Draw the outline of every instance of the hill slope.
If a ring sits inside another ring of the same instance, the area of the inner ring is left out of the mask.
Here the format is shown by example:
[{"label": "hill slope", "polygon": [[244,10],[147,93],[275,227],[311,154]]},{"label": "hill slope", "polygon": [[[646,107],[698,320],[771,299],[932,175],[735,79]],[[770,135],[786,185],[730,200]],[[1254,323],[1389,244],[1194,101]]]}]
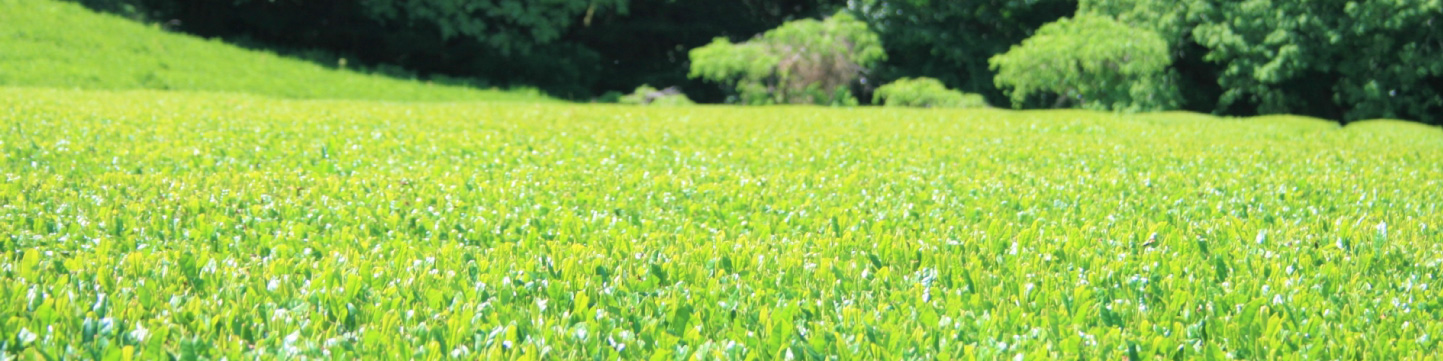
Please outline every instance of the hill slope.
[{"label": "hill slope", "polygon": [[219,41],[166,32],[158,27],[139,24],[119,17],[96,13],[78,5],[48,0],[0,0],[0,86],[55,87],[97,89],[152,89],[239,92],[279,97],[381,100],[448,100],[550,101],[536,92],[485,90],[455,86],[436,85],[333,69],[264,52],[239,48]]}]

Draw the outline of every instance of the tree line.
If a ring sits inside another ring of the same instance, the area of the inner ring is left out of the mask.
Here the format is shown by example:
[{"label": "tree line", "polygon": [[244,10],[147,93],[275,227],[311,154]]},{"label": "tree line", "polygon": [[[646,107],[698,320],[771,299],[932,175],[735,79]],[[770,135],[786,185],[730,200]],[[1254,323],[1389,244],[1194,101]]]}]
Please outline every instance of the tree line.
[{"label": "tree line", "polygon": [[[548,0],[73,0],[95,8],[189,33],[269,49],[339,67],[359,67],[392,75],[487,86],[533,86],[560,97],[579,100],[612,99],[643,85],[677,89],[699,102],[858,104],[896,99],[899,104],[934,104],[916,99],[950,99],[937,104],[987,104],[1025,108],[1070,107],[1123,110],[1187,110],[1227,115],[1290,113],[1347,121],[1374,118],[1401,118],[1443,125],[1443,6],[1436,0],[1349,1],[1345,0],[852,0]],[[897,80],[903,80],[880,94],[878,90]],[[962,94],[931,94],[943,90]]]}]

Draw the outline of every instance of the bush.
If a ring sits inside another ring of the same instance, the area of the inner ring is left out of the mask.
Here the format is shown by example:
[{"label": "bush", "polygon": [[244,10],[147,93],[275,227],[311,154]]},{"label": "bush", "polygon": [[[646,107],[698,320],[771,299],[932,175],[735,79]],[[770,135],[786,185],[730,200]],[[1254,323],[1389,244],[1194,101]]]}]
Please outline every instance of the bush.
[{"label": "bush", "polygon": [[620,97],[619,102],[623,104],[642,105],[678,106],[685,105],[694,105],[695,103],[691,100],[676,87],[670,87],[659,90],[648,85],[641,85],[631,94]]},{"label": "bush", "polygon": [[626,95],[618,91],[612,90],[604,93],[598,97],[593,100],[593,102],[600,103],[620,103],[621,98]]},{"label": "bush", "polygon": [[887,106],[937,108],[963,108],[986,107],[986,102],[980,94],[970,94],[950,89],[936,79],[921,77],[919,78],[902,78],[881,87],[875,91],[873,102]]},{"label": "bush", "polygon": [[838,13],[822,21],[808,19],[789,22],[754,39],[740,44],[734,44],[724,38],[717,38],[710,44],[693,50],[688,54],[691,61],[690,77],[725,84],[734,88],[741,103],[754,105],[787,103],[800,104],[855,105],[857,101],[850,91],[850,87],[869,67],[886,58],[885,52],[877,35],[871,31],[865,23],[844,12]]},{"label": "bush", "polygon": [[1177,104],[1177,91],[1165,73],[1171,62],[1167,42],[1153,31],[1131,27],[1105,16],[1081,14],[1071,19],[1062,19],[1041,27],[1036,34],[1003,54],[990,58],[990,66],[998,72],[994,80],[998,87],[1007,88],[1014,107],[1020,107],[1030,95],[1051,94],[1058,97],[1054,107],[1070,105],[1093,109],[1107,109],[1132,111],[1169,109]]}]

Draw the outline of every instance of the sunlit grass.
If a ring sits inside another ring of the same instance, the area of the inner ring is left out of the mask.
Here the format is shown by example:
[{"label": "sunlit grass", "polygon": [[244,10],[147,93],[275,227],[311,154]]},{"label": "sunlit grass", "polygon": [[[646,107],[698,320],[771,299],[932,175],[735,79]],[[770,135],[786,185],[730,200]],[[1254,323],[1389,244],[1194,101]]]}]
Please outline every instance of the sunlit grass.
[{"label": "sunlit grass", "polygon": [[673,108],[475,103],[399,104],[358,101],[296,101],[218,94],[0,89],[0,324],[0,353],[27,359],[177,358],[504,359],[678,358],[997,359],[1217,359],[1422,359],[1438,353],[1440,294],[1443,135],[1438,129],[1381,121],[1346,127],[1301,119],[1230,119],[1172,114],[1127,116],[1080,111],[681,107]]}]

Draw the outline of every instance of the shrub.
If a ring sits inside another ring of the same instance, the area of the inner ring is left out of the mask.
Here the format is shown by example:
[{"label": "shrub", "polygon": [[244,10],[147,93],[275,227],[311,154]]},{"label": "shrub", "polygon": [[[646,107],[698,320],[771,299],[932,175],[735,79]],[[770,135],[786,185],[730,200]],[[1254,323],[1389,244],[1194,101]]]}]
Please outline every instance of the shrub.
[{"label": "shrub", "polygon": [[660,90],[644,84],[640,86],[631,94],[620,97],[619,102],[623,104],[644,105],[678,106],[683,105],[692,105],[696,104],[676,87],[670,87]]},{"label": "shrub", "polygon": [[612,90],[604,93],[592,101],[600,103],[620,103],[621,98],[626,95],[616,90]]},{"label": "shrub", "polygon": [[949,89],[937,79],[921,77],[919,78],[903,78],[878,88],[874,94],[874,103],[883,104],[887,106],[914,107],[920,107],[929,108],[934,107],[957,108],[987,107],[987,105],[981,95],[965,93],[955,90]]},{"label": "shrub", "polygon": [[787,103],[800,104],[857,105],[857,99],[851,95],[850,87],[868,68],[886,57],[878,37],[866,24],[843,11],[821,21],[809,19],[789,22],[750,41],[734,44],[724,38],[717,38],[710,44],[692,50],[689,54],[691,62],[690,77],[725,84],[735,88],[741,103],[754,105]]}]

